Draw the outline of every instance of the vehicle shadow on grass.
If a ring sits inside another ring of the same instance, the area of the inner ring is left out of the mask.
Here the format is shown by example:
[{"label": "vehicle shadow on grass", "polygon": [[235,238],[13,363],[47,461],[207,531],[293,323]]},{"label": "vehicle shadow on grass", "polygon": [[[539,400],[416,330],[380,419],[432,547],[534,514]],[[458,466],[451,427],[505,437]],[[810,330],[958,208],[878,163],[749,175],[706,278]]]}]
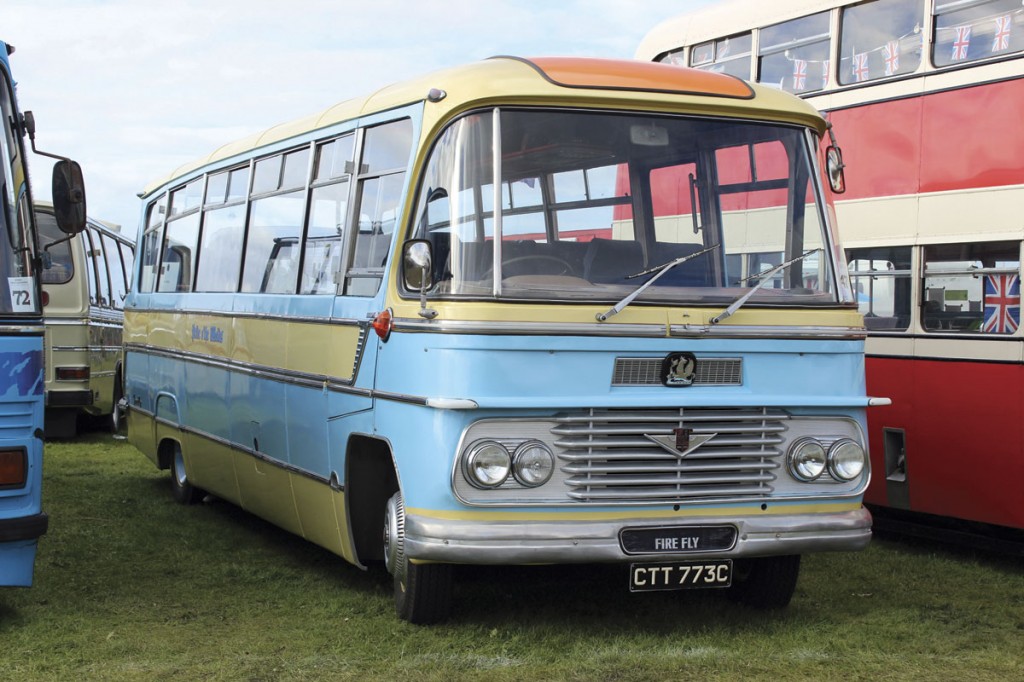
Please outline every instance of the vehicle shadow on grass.
[{"label": "vehicle shadow on grass", "polygon": [[576,564],[551,566],[458,566],[456,573],[455,604],[451,622],[495,626],[512,622],[541,624],[558,629],[570,628],[576,632],[631,634],[641,631],[651,634],[701,632],[711,621],[728,629],[752,627],[785,618],[786,611],[760,612],[731,602],[724,589],[708,589],[631,593],[628,588],[628,566],[613,564]]},{"label": "vehicle shadow on grass", "polygon": [[[628,591],[628,566],[616,564],[572,564],[548,566],[455,566],[454,602],[448,625],[486,627],[517,625],[536,627],[570,628],[576,632],[627,634],[643,631],[651,634],[699,632],[711,622],[728,629],[756,628],[788,618],[787,611],[759,612],[730,601],[722,589],[635,593]],[[365,571],[323,548],[278,527],[227,501],[209,495],[201,504],[179,510],[200,526],[193,551],[212,553],[231,551],[239,562],[262,564],[264,573],[269,565],[290,572],[290,579],[339,591],[336,599],[350,603],[371,600],[365,608],[381,610],[380,617],[393,618],[392,579],[380,562],[372,562]],[[139,485],[167,498],[172,505],[166,479],[138,480]]]}]

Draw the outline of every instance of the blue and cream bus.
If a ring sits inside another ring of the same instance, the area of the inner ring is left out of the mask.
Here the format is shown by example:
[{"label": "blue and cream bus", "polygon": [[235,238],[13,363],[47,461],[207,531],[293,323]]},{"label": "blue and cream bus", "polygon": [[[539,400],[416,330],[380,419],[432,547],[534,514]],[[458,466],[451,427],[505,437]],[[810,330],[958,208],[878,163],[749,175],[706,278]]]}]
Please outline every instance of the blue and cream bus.
[{"label": "blue and cream bus", "polygon": [[[42,510],[43,402],[43,345],[44,333],[40,304],[41,294],[38,274],[41,264],[26,161],[25,135],[34,138],[34,120],[30,112],[19,113],[8,57],[14,48],[0,41],[0,114],[3,120],[0,136],[0,231],[4,235],[0,242],[0,586],[31,586],[38,540],[48,529],[48,517]],[[62,159],[54,167],[53,185],[55,210],[61,230],[72,235],[84,227],[85,198],[80,167],[70,160]]]},{"label": "blue and cream bus", "polygon": [[[862,549],[871,539],[871,518],[860,502],[869,477],[865,447],[864,330],[838,244],[826,180],[839,187],[842,161],[819,114],[794,96],[727,76],[636,61],[500,57],[400,84],[221,148],[145,189],[135,279],[125,305],[125,384],[129,440],[170,475],[174,497],[187,504],[212,493],[365,567],[381,562],[392,575],[398,616],[421,624],[444,619],[452,605],[454,564],[618,563],[631,591],[717,587],[752,607],[784,607],[793,597],[802,553]],[[782,251],[779,262],[756,264],[754,253]]]}]

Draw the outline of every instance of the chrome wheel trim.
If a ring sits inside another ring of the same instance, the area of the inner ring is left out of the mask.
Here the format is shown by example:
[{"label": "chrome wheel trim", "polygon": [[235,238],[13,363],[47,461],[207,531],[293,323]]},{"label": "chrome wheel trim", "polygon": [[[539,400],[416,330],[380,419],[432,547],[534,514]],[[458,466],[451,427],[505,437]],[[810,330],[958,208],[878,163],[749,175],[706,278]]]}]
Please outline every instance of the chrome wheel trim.
[{"label": "chrome wheel trim", "polygon": [[400,580],[404,580],[405,572],[404,539],[404,506],[401,493],[395,493],[386,503],[383,544],[385,565],[389,573]]}]

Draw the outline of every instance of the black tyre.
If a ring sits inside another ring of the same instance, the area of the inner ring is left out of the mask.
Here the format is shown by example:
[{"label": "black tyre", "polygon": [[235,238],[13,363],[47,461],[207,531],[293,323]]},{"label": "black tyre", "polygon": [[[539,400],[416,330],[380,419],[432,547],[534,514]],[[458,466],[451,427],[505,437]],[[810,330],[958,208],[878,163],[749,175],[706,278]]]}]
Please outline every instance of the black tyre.
[{"label": "black tyre", "polygon": [[122,409],[119,404],[123,396],[122,391],[120,373],[115,378],[113,393],[113,403],[108,425],[110,432],[116,435],[120,434],[124,425]]},{"label": "black tyre", "polygon": [[180,444],[175,442],[170,464],[172,493],[175,500],[182,504],[189,505],[199,502],[205,496],[205,492],[190,483],[186,473]]},{"label": "black tyre", "polygon": [[782,609],[789,605],[794,593],[800,570],[800,554],[786,556],[767,557],[739,560],[735,561],[733,584],[728,593],[729,597],[735,601],[754,608],[765,610]]},{"label": "black tyre", "polygon": [[453,587],[453,566],[448,564],[415,564],[410,562],[404,552],[405,534],[404,505],[400,491],[396,493],[386,502],[383,545],[386,567],[393,576],[395,608],[399,618],[415,624],[430,624],[445,620],[451,611]]}]

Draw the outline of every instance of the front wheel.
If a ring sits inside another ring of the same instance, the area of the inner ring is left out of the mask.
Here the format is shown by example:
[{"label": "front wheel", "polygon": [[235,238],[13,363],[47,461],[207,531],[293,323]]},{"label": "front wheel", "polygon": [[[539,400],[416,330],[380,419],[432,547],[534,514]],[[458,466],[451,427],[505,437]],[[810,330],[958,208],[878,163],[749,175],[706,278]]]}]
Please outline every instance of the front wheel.
[{"label": "front wheel", "polygon": [[180,444],[175,443],[171,459],[171,481],[172,493],[175,500],[182,504],[189,505],[199,502],[205,495],[204,491],[192,485],[186,474],[183,456]]},{"label": "front wheel", "polygon": [[385,566],[393,576],[395,608],[399,618],[415,624],[429,624],[444,620],[450,614],[453,588],[453,567],[448,564],[417,564],[410,562],[405,553],[405,519],[403,498],[400,492],[396,492],[386,503],[383,543]]},{"label": "front wheel", "polygon": [[764,610],[782,609],[788,606],[794,594],[800,567],[800,555],[790,555],[736,560],[733,584],[728,593],[729,597],[738,602],[751,607]]}]

